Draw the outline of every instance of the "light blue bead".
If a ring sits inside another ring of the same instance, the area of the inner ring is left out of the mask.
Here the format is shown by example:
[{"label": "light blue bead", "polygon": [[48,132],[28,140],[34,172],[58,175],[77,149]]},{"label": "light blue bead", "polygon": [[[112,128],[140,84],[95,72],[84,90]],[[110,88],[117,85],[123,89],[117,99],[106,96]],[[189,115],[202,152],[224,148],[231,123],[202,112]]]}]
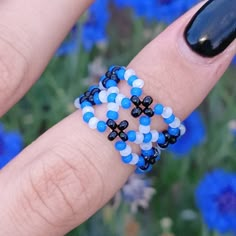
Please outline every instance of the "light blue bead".
[{"label": "light blue bead", "polygon": [[126,70],[124,69],[126,68],[120,68],[116,73],[118,77],[120,80],[124,80],[124,75]]},{"label": "light blue bead", "polygon": [[131,95],[134,96],[140,97],[142,94],[142,89],[141,88],[133,87],[131,90]]},{"label": "light blue bead", "polygon": [[112,80],[108,80],[106,83],[106,87],[107,89],[111,87],[117,87],[117,85],[116,81]]},{"label": "light blue bead", "polygon": [[127,156],[122,156],[122,161],[126,164],[130,163],[132,160],[132,154],[131,154]]},{"label": "light blue bead", "polygon": [[127,136],[128,134],[128,139],[130,142],[134,142],[136,139],[136,132],[132,130],[130,130],[129,132],[128,130]]},{"label": "light blue bead", "polygon": [[90,86],[88,90],[91,91],[95,88],[99,88],[98,87],[97,85],[94,85]]},{"label": "light blue bead", "polygon": [[173,128],[169,127],[168,130],[169,134],[174,136],[178,136],[180,131],[179,128]]},{"label": "light blue bead", "polygon": [[108,95],[107,99],[108,103],[115,103],[115,102],[117,95],[116,93],[112,93]]},{"label": "light blue bead", "polygon": [[146,133],[148,134],[144,134],[144,138],[143,142],[146,143],[147,143],[151,142],[152,138],[152,134],[150,133]]},{"label": "light blue bead", "polygon": [[161,115],[163,112],[164,106],[162,104],[158,104],[154,107],[154,111],[156,115]]},{"label": "light blue bead", "polygon": [[164,144],[165,142],[165,138],[164,134],[160,132],[159,135],[159,137],[157,141],[158,144]]},{"label": "light blue bead", "polygon": [[81,109],[82,109],[87,106],[93,107],[92,106],[92,104],[90,102],[86,101],[84,101],[81,105]]},{"label": "light blue bead", "polygon": [[175,115],[173,114],[169,117],[164,119],[164,122],[167,124],[169,124],[173,122],[175,118]]},{"label": "light blue bead", "polygon": [[149,149],[151,150],[142,150],[142,155],[150,157],[150,156],[154,155],[154,153],[153,149]]},{"label": "light blue bead", "polygon": [[103,82],[103,80],[107,77],[104,75],[102,76],[101,76],[99,81],[102,82]]},{"label": "light blue bead", "polygon": [[102,133],[106,131],[107,126],[105,122],[103,121],[99,121],[97,124],[97,130]]},{"label": "light blue bead", "polygon": [[97,93],[95,93],[94,96],[94,101],[96,105],[101,104],[102,104],[102,103],[99,98],[99,94]]},{"label": "light blue bead", "polygon": [[140,124],[146,126],[150,125],[151,121],[151,119],[150,118],[146,116],[142,116],[141,118],[140,116]]},{"label": "light blue bead", "polygon": [[91,118],[95,116],[94,115],[92,112],[87,112],[83,115],[83,119],[87,124]]},{"label": "light blue bead", "polygon": [[145,170],[140,169],[142,168],[137,168],[135,171],[136,174],[142,174],[150,172],[152,169],[152,165],[148,165],[150,166]]},{"label": "light blue bead", "polygon": [[129,109],[131,106],[131,102],[129,98],[123,98],[121,102],[121,104],[122,108],[127,109]]},{"label": "light blue bead", "polygon": [[119,116],[118,112],[112,111],[108,111],[107,113],[107,117],[108,119],[117,120]]},{"label": "light blue bead", "polygon": [[127,81],[130,86],[132,86],[134,81],[138,79],[138,77],[134,75],[133,75],[127,80],[129,81]]},{"label": "light blue bead", "polygon": [[113,66],[110,66],[108,70],[111,72],[115,67],[115,65],[111,65]]},{"label": "light blue bead", "polygon": [[127,145],[126,144],[125,142],[121,141],[117,141],[115,144],[115,149],[119,151],[121,151],[125,149]]}]

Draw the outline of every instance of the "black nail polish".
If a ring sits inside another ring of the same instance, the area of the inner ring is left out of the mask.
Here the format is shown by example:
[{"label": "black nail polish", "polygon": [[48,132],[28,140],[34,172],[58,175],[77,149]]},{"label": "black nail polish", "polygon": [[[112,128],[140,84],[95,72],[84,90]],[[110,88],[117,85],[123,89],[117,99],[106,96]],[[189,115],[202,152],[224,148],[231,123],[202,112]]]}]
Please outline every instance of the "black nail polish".
[{"label": "black nail polish", "polygon": [[225,50],[236,37],[236,0],[209,0],[194,16],[189,23],[186,28],[184,34],[185,40],[192,50],[204,57],[213,57],[219,54]]}]

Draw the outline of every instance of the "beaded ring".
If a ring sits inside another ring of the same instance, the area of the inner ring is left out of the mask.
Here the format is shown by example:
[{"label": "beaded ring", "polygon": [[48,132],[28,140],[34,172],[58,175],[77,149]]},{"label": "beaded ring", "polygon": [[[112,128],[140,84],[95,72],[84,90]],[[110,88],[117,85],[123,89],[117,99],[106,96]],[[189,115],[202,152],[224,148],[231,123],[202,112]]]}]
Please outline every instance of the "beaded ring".
[{"label": "beaded ring", "polygon": [[[146,96],[142,99],[144,81],[138,78],[134,71],[134,70],[119,66],[111,66],[104,76],[101,77],[98,85],[92,86],[82,95],[76,99],[74,103],[75,107],[82,110],[83,119],[91,129],[96,129],[101,133],[103,133],[110,129],[107,137],[109,141],[113,141],[119,139],[114,145],[116,150],[120,152],[121,158],[124,163],[136,166],[136,173],[144,173],[150,171],[152,167],[160,158],[161,151],[165,149],[171,144],[175,144],[180,136],[184,134],[186,130],[180,119],[176,117],[170,107],[166,107],[159,103],[152,106],[153,100],[151,96]],[[129,122],[126,120],[117,121],[119,118],[119,108],[126,110],[131,110],[130,113],[132,117],[139,120],[138,130],[129,130]],[[159,115],[168,126],[168,129],[161,132],[155,129],[151,129],[152,118]],[[94,108],[101,104],[107,104],[106,120],[101,120],[96,117]],[[129,98],[119,92],[118,84],[122,79],[131,87],[130,92],[131,97]],[[140,149],[140,153],[137,154],[132,151],[132,147],[128,143],[139,145]]]}]

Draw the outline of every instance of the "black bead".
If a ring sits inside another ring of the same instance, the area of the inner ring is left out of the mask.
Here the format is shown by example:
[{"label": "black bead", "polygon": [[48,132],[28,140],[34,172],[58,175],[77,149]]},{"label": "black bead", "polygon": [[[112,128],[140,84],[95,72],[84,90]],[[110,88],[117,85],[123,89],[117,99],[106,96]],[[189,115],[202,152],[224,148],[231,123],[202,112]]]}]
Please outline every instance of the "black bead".
[{"label": "black bead", "polygon": [[89,97],[91,93],[90,91],[87,91],[84,93],[85,97]]},{"label": "black bead", "polygon": [[119,137],[120,137],[123,142],[124,140],[124,142],[128,140],[128,135],[126,133],[122,132],[119,133]]},{"label": "black bead", "polygon": [[106,83],[111,79],[107,77],[104,79],[103,78],[102,84],[106,89]]},{"label": "black bead", "polygon": [[93,88],[91,92],[91,95],[95,95],[93,94],[98,93],[101,91],[99,88]]},{"label": "black bead", "polygon": [[173,136],[170,136],[169,141],[170,144],[175,144],[177,141],[177,137]]},{"label": "black bead", "polygon": [[153,100],[152,98],[153,97],[147,96],[143,99],[142,103],[144,107],[148,107],[152,104]]},{"label": "black bead", "polygon": [[131,115],[135,118],[139,117],[142,113],[142,109],[138,107],[137,107],[133,109],[132,108]]},{"label": "black bead", "polygon": [[141,102],[139,98],[135,95],[134,94],[131,98],[131,102],[136,106],[142,105],[141,104]]},{"label": "black bead", "polygon": [[159,146],[160,147],[164,149],[166,149],[168,147],[169,143],[168,139],[164,144],[158,144]]},{"label": "black bead", "polygon": [[108,136],[109,141],[113,141],[118,135],[119,134],[115,131],[112,131]]},{"label": "black bead", "polygon": [[123,130],[127,128],[129,124],[128,121],[124,120],[122,121],[121,122],[118,126],[119,130],[123,131]]},{"label": "black bead", "polygon": [[113,130],[117,128],[117,125],[115,121],[111,119],[108,119],[106,123],[109,128]]},{"label": "black bead", "polygon": [[158,148],[154,147],[153,150],[154,152],[153,157],[156,158],[160,155],[160,150],[159,152]]},{"label": "black bead", "polygon": [[164,137],[165,135],[165,140],[168,141],[169,141],[170,137],[171,137],[168,131],[166,129],[164,132],[163,130]]},{"label": "black bead", "polygon": [[140,167],[139,168],[144,171],[148,169],[150,165],[147,161],[144,166]]},{"label": "black bead", "polygon": [[151,164],[154,165],[156,162],[155,158],[151,158],[147,161]]},{"label": "black bead", "polygon": [[112,74],[110,71],[107,71],[105,75],[107,78],[110,78]]},{"label": "black bead", "polygon": [[143,113],[149,117],[155,116],[154,115],[154,111],[150,108],[145,108],[143,112]]},{"label": "black bead", "polygon": [[112,75],[111,75],[110,79],[113,80],[118,84],[120,81],[120,79],[116,76],[118,75],[114,74]]},{"label": "black bead", "polygon": [[86,101],[87,101],[87,97],[83,95],[80,99],[80,104],[81,104]]},{"label": "black bead", "polygon": [[115,66],[111,71],[113,75],[114,73],[115,75],[116,71],[120,70],[121,67],[120,66]]}]

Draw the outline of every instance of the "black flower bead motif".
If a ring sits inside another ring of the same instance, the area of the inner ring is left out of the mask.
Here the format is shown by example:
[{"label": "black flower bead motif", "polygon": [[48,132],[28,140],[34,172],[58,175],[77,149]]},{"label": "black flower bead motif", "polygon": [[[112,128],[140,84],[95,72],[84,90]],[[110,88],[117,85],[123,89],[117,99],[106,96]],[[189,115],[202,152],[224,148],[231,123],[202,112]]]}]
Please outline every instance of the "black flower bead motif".
[{"label": "black flower bead motif", "polygon": [[147,115],[148,117],[152,117],[154,114],[154,112],[152,108],[150,108],[150,106],[153,102],[153,100],[151,96],[146,96],[143,100],[142,102],[139,98],[140,97],[134,96],[131,97],[131,102],[136,106],[132,109],[131,114],[132,116],[136,118],[143,114]]},{"label": "black flower bead motif", "polygon": [[144,166],[140,167],[143,171],[144,169],[144,171],[148,169],[150,165],[154,165],[156,163],[157,159],[157,158],[160,154],[160,152],[157,147],[153,147],[152,149],[153,149],[154,154],[150,156],[146,156],[142,155],[145,161],[145,162]]},{"label": "black flower bead motif", "polygon": [[111,133],[108,136],[108,140],[112,141],[115,140],[115,139],[118,135],[122,141],[126,141],[128,140],[128,136],[124,131],[128,126],[129,125],[128,121],[124,120],[122,121],[118,124],[113,120],[112,119],[108,119],[106,123],[109,128],[111,129]]},{"label": "black flower bead motif", "polygon": [[102,85],[106,88],[108,87],[106,85],[108,81],[113,80],[118,84],[120,81],[120,80],[117,75],[116,72],[122,67],[116,66],[110,71],[107,71],[105,75],[107,77],[102,81]]},{"label": "black flower bead motif", "polygon": [[93,88],[90,92],[89,90],[84,93],[80,99],[80,104],[81,104],[85,101],[87,101],[91,103],[92,105],[96,105],[94,101],[94,96],[95,94],[100,92],[101,90],[98,88]]},{"label": "black flower bead motif", "polygon": [[169,145],[170,144],[174,144],[176,143],[179,136],[180,136],[180,131],[179,134],[176,136],[168,134],[170,133],[166,130],[164,131],[163,132],[163,133],[165,137],[165,143],[163,144],[158,144],[158,146],[164,149],[166,149]]}]

